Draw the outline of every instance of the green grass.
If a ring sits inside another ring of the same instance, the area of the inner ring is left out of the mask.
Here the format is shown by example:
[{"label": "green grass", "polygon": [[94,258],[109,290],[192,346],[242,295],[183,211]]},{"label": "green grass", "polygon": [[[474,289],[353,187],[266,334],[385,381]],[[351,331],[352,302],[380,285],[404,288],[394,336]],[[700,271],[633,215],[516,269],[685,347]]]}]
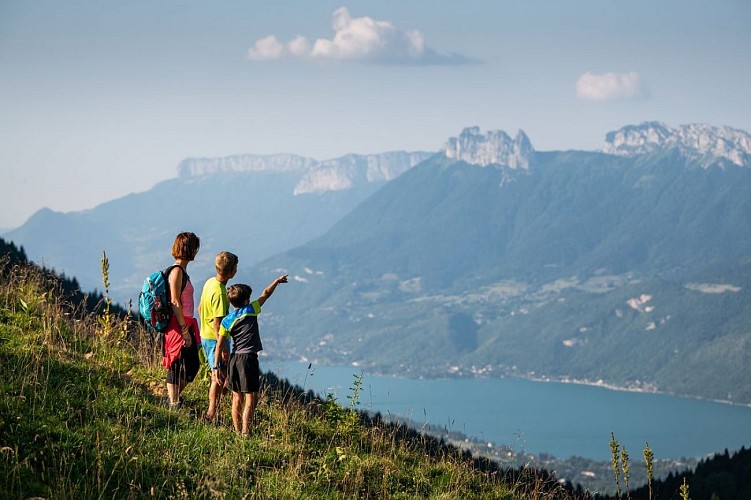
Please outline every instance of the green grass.
[{"label": "green grass", "polygon": [[263,388],[254,431],[248,439],[232,432],[228,398],[223,401],[220,426],[201,422],[197,417],[205,411],[208,385],[205,372],[183,393],[186,405],[175,412],[165,407],[164,375],[147,335],[135,322],[114,318],[110,329],[102,328],[101,318],[80,315],[59,300],[54,285],[32,267],[12,268],[0,263],[0,496],[5,498],[284,498],[566,498],[572,496],[545,473],[529,469],[506,471],[414,431],[373,420],[355,412],[358,393],[352,393],[349,408],[305,394],[269,375]]}]

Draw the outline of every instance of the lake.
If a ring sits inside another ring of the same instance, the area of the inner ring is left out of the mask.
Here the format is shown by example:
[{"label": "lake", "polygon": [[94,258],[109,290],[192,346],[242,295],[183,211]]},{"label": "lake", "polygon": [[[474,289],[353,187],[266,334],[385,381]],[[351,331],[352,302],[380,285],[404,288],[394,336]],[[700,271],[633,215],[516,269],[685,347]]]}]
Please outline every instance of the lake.
[{"label": "lake", "polygon": [[425,423],[442,427],[500,445],[507,445],[518,452],[549,453],[559,458],[578,456],[598,460],[610,460],[610,433],[614,432],[617,440],[627,448],[634,459],[639,459],[646,440],[658,459],[706,456],[727,448],[732,451],[751,444],[751,407],[732,405],[663,395],[610,390],[600,387],[554,382],[541,382],[518,378],[438,379],[412,379],[374,375],[361,368],[314,365],[310,371],[307,363],[278,361],[261,358],[261,368],[302,387],[320,394],[333,392],[342,406],[347,406],[355,375],[364,374],[360,398],[362,409],[410,419],[421,425]]}]

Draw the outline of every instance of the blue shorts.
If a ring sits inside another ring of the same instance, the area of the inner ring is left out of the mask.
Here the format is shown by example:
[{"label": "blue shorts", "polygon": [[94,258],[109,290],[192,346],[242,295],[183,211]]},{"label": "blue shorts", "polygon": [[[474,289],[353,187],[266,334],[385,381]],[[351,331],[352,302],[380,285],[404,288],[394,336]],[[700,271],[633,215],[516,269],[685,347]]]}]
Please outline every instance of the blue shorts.
[{"label": "blue shorts", "polygon": [[[226,366],[222,366],[220,360],[220,366],[216,368],[215,364],[216,350],[217,340],[213,340],[202,338],[202,344],[209,366],[212,371],[216,369],[225,369],[226,371]],[[229,342],[226,340],[223,341],[229,350]]]}]

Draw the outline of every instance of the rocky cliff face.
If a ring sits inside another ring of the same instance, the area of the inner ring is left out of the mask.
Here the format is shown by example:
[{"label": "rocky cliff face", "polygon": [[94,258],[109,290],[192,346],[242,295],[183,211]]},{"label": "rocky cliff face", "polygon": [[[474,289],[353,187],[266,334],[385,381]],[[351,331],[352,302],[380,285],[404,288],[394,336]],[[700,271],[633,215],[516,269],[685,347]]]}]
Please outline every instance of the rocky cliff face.
[{"label": "rocky cliff face", "polygon": [[448,140],[443,149],[443,154],[450,159],[455,159],[482,166],[495,165],[507,166],[513,169],[528,169],[530,165],[530,160],[534,153],[534,149],[525,133],[521,129],[513,139],[503,131],[492,131],[482,134],[479,127],[470,127],[464,129],[458,137],[453,137]]},{"label": "rocky cliff face", "polygon": [[383,154],[367,155],[358,155],[352,154],[339,158],[321,162],[308,171],[295,188],[294,194],[331,191],[348,189],[365,183],[384,182],[394,179],[410,168],[430,157],[434,153],[418,152],[391,152]]},{"label": "rocky cliff face", "polygon": [[719,127],[702,124],[690,124],[672,128],[660,122],[646,122],[639,125],[627,126],[607,134],[603,151],[613,155],[627,156],[647,154],[666,149],[677,149],[684,156],[699,163],[704,167],[718,162],[731,164],[741,167],[751,167],[751,135],[744,131],[726,127]]},{"label": "rocky cliff face", "polygon": [[316,160],[291,154],[259,155],[247,154],[216,158],[189,158],[182,161],[177,168],[179,177],[199,176],[221,172],[261,172],[265,171],[288,172],[298,171],[302,173],[312,168],[320,162]]},{"label": "rocky cliff face", "polygon": [[192,158],[182,161],[178,166],[178,173],[180,177],[200,176],[225,172],[280,172],[299,173],[300,179],[294,190],[294,194],[317,193],[346,190],[365,184],[384,182],[391,180],[434,154],[426,152],[407,152],[399,151],[368,155],[351,154],[338,158],[322,161],[300,156],[287,154],[269,155],[238,155],[220,158]]}]

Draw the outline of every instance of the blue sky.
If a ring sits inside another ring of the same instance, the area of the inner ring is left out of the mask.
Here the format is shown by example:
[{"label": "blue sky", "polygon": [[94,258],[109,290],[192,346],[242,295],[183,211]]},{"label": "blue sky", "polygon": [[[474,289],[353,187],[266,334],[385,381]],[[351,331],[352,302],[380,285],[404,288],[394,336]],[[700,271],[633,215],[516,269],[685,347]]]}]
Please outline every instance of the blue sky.
[{"label": "blue sky", "polygon": [[147,190],[157,182],[175,176],[178,162],[187,157],[290,152],[323,160],[349,153],[373,153],[397,150],[437,150],[466,126],[526,132],[536,150],[599,149],[607,132],[628,125],[656,119],[673,126],[694,122],[751,129],[751,1],[637,0],[631,2],[598,0],[335,1],[108,1],[1,0],[0,13],[0,229],[18,226],[42,206],[61,211],[82,210],[128,193]]}]

